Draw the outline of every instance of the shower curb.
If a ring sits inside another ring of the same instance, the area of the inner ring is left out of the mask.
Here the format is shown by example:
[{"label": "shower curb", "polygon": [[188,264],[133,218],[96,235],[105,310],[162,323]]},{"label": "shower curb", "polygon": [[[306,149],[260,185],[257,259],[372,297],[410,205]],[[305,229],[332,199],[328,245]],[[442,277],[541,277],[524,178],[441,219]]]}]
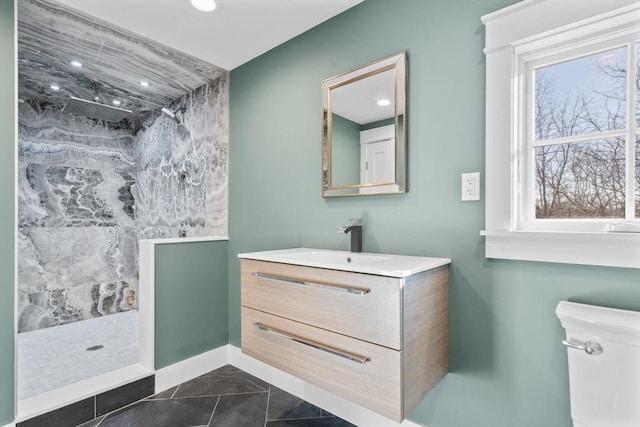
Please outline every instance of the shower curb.
[{"label": "shower curb", "polygon": [[154,394],[155,386],[155,375],[149,376],[81,400],[79,401],[15,424],[16,427],[40,427],[44,425],[53,425],[61,427],[73,427],[92,420]]}]

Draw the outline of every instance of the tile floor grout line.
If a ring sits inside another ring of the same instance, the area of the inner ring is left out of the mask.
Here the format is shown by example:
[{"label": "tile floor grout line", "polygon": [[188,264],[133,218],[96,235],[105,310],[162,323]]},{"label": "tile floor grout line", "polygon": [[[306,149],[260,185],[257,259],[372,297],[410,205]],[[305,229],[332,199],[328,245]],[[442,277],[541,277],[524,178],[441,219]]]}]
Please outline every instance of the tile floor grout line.
[{"label": "tile floor grout line", "polygon": [[221,398],[220,394],[212,411],[211,415],[207,424],[207,427],[211,426],[212,421],[216,410]]},{"label": "tile floor grout line", "polygon": [[319,416],[315,417],[313,416],[309,416],[309,417],[289,418],[279,418],[271,420],[269,421],[285,421],[300,420],[304,420],[328,418],[336,418],[334,417],[327,417]]},{"label": "tile floor grout line", "polygon": [[246,392],[226,393],[218,393],[207,395],[180,396],[175,397],[171,399],[148,399],[151,400],[174,400],[178,399],[201,398],[205,397],[226,396],[232,396],[249,394],[268,393],[268,392],[269,391],[266,390],[262,391],[250,391]]},{"label": "tile floor grout line", "polygon": [[180,388],[182,384],[179,384],[176,388],[172,394],[169,398],[169,399],[173,399],[176,394]]},{"label": "tile floor grout line", "polygon": [[171,398],[159,398],[155,399],[147,398],[143,399],[146,401],[153,402],[164,402],[173,400],[190,399],[197,399],[208,398],[224,396],[221,394],[213,394],[211,395],[206,395],[190,396],[186,396]]},{"label": "tile floor grout line", "polygon": [[267,403],[265,412],[265,416],[264,427],[268,426],[267,425],[268,420],[268,416],[270,400],[271,390],[272,386],[270,383],[267,397]]},{"label": "tile floor grout line", "polygon": [[[242,378],[240,378],[240,381],[244,382],[242,383],[247,383],[252,386],[254,387],[263,389],[264,392],[269,391],[263,387],[255,382],[248,379]],[[234,377],[236,376],[231,375],[227,375],[228,378]],[[208,377],[213,377],[218,375],[212,375]],[[219,375],[223,377],[225,376],[221,375]]]},{"label": "tile floor grout line", "polygon": [[[214,423],[236,420],[245,407],[243,402],[253,402],[251,408],[255,411],[251,418],[260,425],[258,420],[263,417],[262,427],[267,427],[277,424],[290,425],[305,425],[317,421],[327,425],[337,427],[344,421],[332,414],[301,399],[292,400],[287,397],[287,391],[281,397],[285,399],[281,402],[280,389],[265,381],[266,389],[254,391],[203,396],[188,396],[175,398],[179,387],[183,392],[188,386],[180,387],[188,382],[178,385],[172,394],[172,398],[152,399],[152,395],[115,410],[89,421],[95,423],[94,427],[104,426],[114,424],[114,427],[123,427],[133,420],[136,426],[147,426],[151,427],[149,415],[142,415],[148,411],[140,411],[141,407],[148,404],[159,405],[153,406],[151,412],[173,413],[173,405],[169,404],[172,400],[183,401],[189,408],[194,406],[185,401],[189,399],[206,399],[206,404],[201,406],[199,417],[206,416],[206,410],[210,411],[207,425],[196,424],[187,424],[191,427],[212,427]],[[317,417],[304,412],[295,414],[299,417],[286,417],[294,414],[294,410],[300,406],[299,400],[320,410]],[[174,422],[172,426],[186,426],[187,419],[196,420],[190,417],[185,418],[181,415],[177,418],[172,418]],[[280,413],[273,420],[269,416],[269,411],[272,402]],[[221,401],[224,396],[232,397],[228,401],[237,401],[228,407],[227,403]],[[238,385],[243,386],[247,383],[239,378]],[[213,397],[217,397],[212,409],[210,405]],[[253,395],[267,393],[266,398]],[[280,403],[283,403],[282,411],[278,410]],[[222,405],[224,407],[218,413],[218,407]],[[215,383],[205,385],[216,387]],[[262,407],[261,402],[265,402],[266,406]],[[135,418],[127,420],[130,415]],[[222,384],[227,384],[223,378]],[[271,396],[274,391],[273,402]]]},{"label": "tile floor grout line", "polygon": [[[139,399],[119,408],[113,410],[105,414],[100,415],[104,418],[100,421],[99,425],[100,424],[107,418],[114,413],[127,410],[134,405],[145,401],[149,402],[154,401],[147,398],[154,395],[150,395]],[[97,419],[97,417],[93,419]]]},{"label": "tile floor grout line", "polygon": [[93,427],[99,427],[106,418],[106,415],[105,415],[103,417],[102,415],[102,419]]}]

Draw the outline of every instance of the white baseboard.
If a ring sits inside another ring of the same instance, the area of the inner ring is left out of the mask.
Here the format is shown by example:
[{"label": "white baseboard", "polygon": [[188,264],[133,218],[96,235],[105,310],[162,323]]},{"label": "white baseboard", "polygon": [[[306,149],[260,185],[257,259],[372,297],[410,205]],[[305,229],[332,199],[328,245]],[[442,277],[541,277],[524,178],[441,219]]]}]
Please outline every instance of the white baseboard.
[{"label": "white baseboard", "polygon": [[176,363],[164,368],[157,370],[155,374],[155,392],[158,393],[204,374],[208,372],[219,368],[229,363],[229,344],[190,358]]},{"label": "white baseboard", "polygon": [[326,410],[337,416],[358,426],[375,427],[428,427],[407,419],[400,423],[395,422],[374,412],[335,395],[271,366],[257,360],[242,353],[240,348],[229,344],[229,364],[245,371],[273,385]]}]

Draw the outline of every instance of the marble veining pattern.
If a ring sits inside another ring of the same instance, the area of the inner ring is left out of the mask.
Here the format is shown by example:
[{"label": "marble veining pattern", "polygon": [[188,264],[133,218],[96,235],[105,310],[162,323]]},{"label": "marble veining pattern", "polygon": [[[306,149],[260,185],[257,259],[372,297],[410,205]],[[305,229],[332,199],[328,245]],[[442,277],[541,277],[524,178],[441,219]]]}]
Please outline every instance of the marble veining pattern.
[{"label": "marble veining pattern", "polygon": [[112,168],[116,170],[130,173],[135,171],[135,127],[108,124],[83,117],[66,114],[54,106],[31,100],[32,101],[19,103],[18,116],[18,160],[32,163],[52,165],[62,165],[94,169]]},{"label": "marble veining pattern", "polygon": [[177,122],[162,113],[150,116],[136,135],[129,128],[97,123],[91,119],[66,115],[55,109],[29,103],[21,104],[19,126],[19,258],[18,271],[19,293],[19,331],[25,331],[62,324],[130,309],[122,302],[132,289],[137,295],[137,255],[139,238],[158,238],[227,236],[227,178],[228,174],[227,99],[228,80],[224,77],[213,81],[175,101],[172,108],[179,112],[183,121]]},{"label": "marble veining pattern", "polygon": [[18,148],[18,296],[18,328],[20,332],[54,326],[137,308],[137,303],[127,304],[126,298],[131,290],[137,293],[137,257],[138,249],[135,226],[135,171],[134,136],[132,128],[109,125],[86,118],[68,115],[49,105],[42,105],[34,100],[20,104]]},{"label": "marble veining pattern", "polygon": [[221,77],[186,95],[171,105],[181,118],[180,123],[163,114],[144,123],[142,129],[138,134],[136,149],[136,186],[137,190],[136,205],[136,224],[142,238],[210,236],[227,236],[228,119],[228,82],[226,77]]},{"label": "marble veining pattern", "polygon": [[[96,95],[100,102],[109,105],[115,98],[122,102],[121,107],[132,111],[131,117],[137,119],[157,110],[188,92],[201,86],[216,76],[227,72],[213,65],[89,16],[78,11],[49,0],[19,0],[18,5],[18,51],[19,97],[23,99],[35,99],[61,108],[71,96],[93,101]],[[79,60],[83,64],[81,68],[70,66],[70,60]],[[55,82],[61,87],[58,91],[50,89],[49,85]],[[151,84],[146,87],[139,86],[139,80],[146,80]]]},{"label": "marble veining pattern", "polygon": [[[18,330],[23,332],[65,324],[137,308],[138,282],[138,238],[227,237],[228,175],[228,73],[185,55],[92,19],[48,0],[20,0],[18,8],[19,57],[18,174]],[[115,97],[128,97],[124,107],[138,109],[129,119],[113,123],[62,112],[61,107],[70,95],[92,100],[95,95],[105,104]],[[81,71],[70,66],[69,59],[88,59]],[[64,89],[57,92],[47,89],[52,75]],[[162,105],[174,110],[180,119],[175,120],[160,112]],[[137,83],[143,74],[152,85],[143,91]],[[127,301],[128,296],[135,296],[131,305]]]},{"label": "marble veining pattern", "polygon": [[137,297],[137,260],[138,246],[134,228],[108,227],[31,227],[18,229],[18,281],[19,285],[18,324],[20,332],[58,325],[128,310],[137,307],[137,299],[130,305],[125,301],[131,290]]},{"label": "marble veining pattern", "polygon": [[43,226],[47,227],[64,226],[134,226],[134,198],[131,190],[134,184],[134,180],[131,174],[109,170],[88,169],[65,166],[49,166],[20,162],[19,171],[23,184],[21,188],[24,193],[24,214],[19,220],[20,226]]}]

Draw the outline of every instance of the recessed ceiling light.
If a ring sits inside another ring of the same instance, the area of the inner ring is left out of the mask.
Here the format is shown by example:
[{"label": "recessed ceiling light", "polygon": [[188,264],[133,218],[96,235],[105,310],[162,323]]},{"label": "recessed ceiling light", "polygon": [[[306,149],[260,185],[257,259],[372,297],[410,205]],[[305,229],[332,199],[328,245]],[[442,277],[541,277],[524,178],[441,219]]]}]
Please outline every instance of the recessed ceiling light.
[{"label": "recessed ceiling light", "polygon": [[60,90],[60,86],[58,84],[54,83],[50,85],[50,88],[55,91],[56,91]]},{"label": "recessed ceiling light", "polygon": [[383,107],[383,106],[387,106],[391,104],[391,101],[388,99],[384,98],[377,101],[377,105]]},{"label": "recessed ceiling light", "polygon": [[114,99],[113,101],[112,99],[112,104],[115,106],[119,106],[121,105],[121,101],[116,99]]},{"label": "recessed ceiling light", "polygon": [[148,81],[142,80],[138,82],[140,83],[139,84],[144,87],[146,87],[150,86],[150,83]]},{"label": "recessed ceiling light", "polygon": [[71,62],[70,60],[70,64],[75,67],[82,67],[82,63],[80,61],[76,60],[72,60]]},{"label": "recessed ceiling light", "polygon": [[196,8],[202,11],[206,11],[208,12],[221,10],[222,6],[222,0],[191,0],[191,4]]}]

